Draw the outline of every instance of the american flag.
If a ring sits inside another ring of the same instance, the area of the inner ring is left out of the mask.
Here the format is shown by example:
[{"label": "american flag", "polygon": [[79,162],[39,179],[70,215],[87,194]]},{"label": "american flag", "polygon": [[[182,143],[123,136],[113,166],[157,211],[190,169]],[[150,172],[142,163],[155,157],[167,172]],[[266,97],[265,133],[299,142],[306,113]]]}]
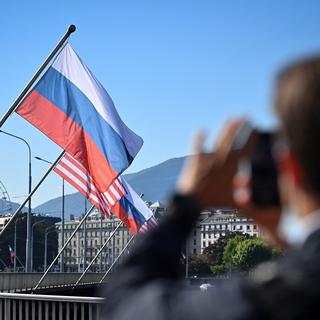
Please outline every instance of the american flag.
[{"label": "american flag", "polygon": [[106,192],[102,193],[98,191],[91,176],[82,164],[69,154],[65,152],[65,154],[55,167],[54,171],[67,181],[79,191],[84,197],[101,211],[104,215],[108,216],[112,207],[113,207],[115,203],[119,201],[127,192],[125,188],[119,178],[114,181]]},{"label": "american flag", "polygon": [[146,232],[149,230],[155,229],[157,227],[158,223],[155,217],[153,215],[149,220],[144,223],[139,230],[139,232],[145,233]]},{"label": "american flag", "polygon": [[[120,176],[112,183],[107,191],[102,193],[98,191],[92,177],[82,164],[69,154],[65,152],[65,154],[53,170],[73,186],[106,216],[108,216],[111,212],[120,218],[129,228],[134,233],[141,232],[145,232],[156,227],[157,225],[157,221],[141,198],[133,190],[124,179]],[[141,219],[145,221],[141,225]],[[128,209],[131,213],[131,216],[128,212]]]}]

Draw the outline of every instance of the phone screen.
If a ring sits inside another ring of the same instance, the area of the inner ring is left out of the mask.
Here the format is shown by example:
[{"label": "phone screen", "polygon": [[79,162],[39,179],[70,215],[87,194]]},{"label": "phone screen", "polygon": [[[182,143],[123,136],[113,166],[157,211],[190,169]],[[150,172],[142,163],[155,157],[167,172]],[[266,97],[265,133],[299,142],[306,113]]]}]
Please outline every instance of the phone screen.
[{"label": "phone screen", "polygon": [[276,207],[280,206],[280,199],[278,187],[277,169],[272,150],[273,141],[273,137],[271,133],[259,133],[257,140],[252,150],[250,159],[251,165],[251,177],[252,199],[253,203],[257,206],[262,207]]}]

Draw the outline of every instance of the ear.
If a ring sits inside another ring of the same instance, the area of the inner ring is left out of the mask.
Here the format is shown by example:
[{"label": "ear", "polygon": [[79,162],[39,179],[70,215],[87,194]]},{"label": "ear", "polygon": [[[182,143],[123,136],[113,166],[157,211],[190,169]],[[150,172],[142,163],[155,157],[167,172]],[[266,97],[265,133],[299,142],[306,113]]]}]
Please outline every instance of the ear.
[{"label": "ear", "polygon": [[283,150],[279,156],[278,159],[278,169],[280,174],[286,175],[291,177],[291,181],[293,182],[295,187],[299,187],[304,184],[303,183],[303,171],[301,167],[300,163],[297,157],[289,150]]}]

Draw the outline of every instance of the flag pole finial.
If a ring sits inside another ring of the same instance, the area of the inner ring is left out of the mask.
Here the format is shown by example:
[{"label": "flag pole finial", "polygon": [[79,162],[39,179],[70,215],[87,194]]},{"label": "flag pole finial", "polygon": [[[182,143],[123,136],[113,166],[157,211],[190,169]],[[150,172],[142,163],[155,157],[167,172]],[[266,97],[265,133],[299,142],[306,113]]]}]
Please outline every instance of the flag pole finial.
[{"label": "flag pole finial", "polygon": [[36,72],[32,78],[19,95],[7,111],[0,120],[0,129],[2,126],[13,112],[15,111],[30,89],[34,84],[56,54],[64,44],[71,34],[76,31],[76,26],[72,24],[71,24],[66,32],[52,51],[40,67]]},{"label": "flag pole finial", "polygon": [[68,29],[68,33],[69,35],[74,32],[76,31],[76,26],[74,24],[70,24],[72,25],[69,25]]}]

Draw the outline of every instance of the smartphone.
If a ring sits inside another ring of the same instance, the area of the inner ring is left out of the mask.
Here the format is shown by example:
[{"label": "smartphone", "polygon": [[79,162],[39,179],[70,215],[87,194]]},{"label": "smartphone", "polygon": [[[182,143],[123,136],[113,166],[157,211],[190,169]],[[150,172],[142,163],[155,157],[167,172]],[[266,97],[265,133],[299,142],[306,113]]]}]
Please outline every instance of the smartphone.
[{"label": "smartphone", "polygon": [[277,168],[273,152],[274,134],[267,132],[259,132],[255,143],[251,151],[249,159],[249,167],[251,179],[251,192],[252,202],[259,207],[280,207],[280,198],[278,186],[278,177]]}]

